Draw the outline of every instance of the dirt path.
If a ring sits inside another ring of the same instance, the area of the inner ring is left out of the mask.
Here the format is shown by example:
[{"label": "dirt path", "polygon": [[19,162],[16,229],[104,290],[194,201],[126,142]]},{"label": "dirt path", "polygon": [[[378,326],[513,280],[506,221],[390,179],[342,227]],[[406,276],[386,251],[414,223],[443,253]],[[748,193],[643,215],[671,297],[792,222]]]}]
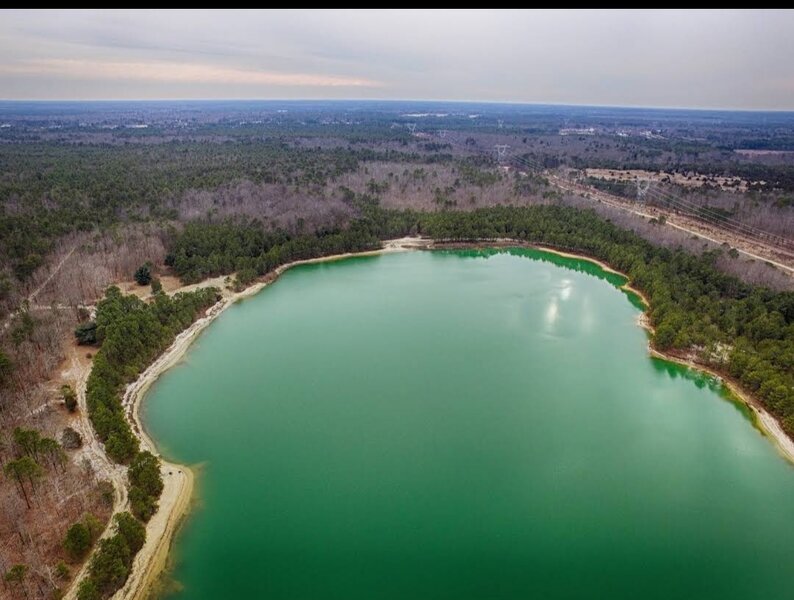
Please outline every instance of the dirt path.
[{"label": "dirt path", "polygon": [[[37,305],[33,302],[37,295],[46,287],[76,250],[78,246],[74,246],[57,264],[53,270],[48,276],[34,291],[27,295],[21,304],[25,302],[29,303],[29,310],[49,310],[53,308],[48,306]],[[7,329],[19,311],[19,308],[9,314],[3,322],[3,329]],[[71,308],[61,304],[59,304],[54,307],[60,310]]]},{"label": "dirt path", "polygon": [[35,297],[45,288],[59,271],[65,263],[72,255],[76,251],[78,246],[74,246],[59,262],[43,283],[39,285],[36,289],[27,296],[28,301],[32,302]]},{"label": "dirt path", "polygon": [[[75,345],[68,352],[70,366],[65,375],[76,382],[75,388],[77,393],[79,410],[79,419],[72,425],[83,438],[83,445],[74,458],[76,464],[86,460],[90,463],[95,474],[98,479],[107,479],[112,483],[114,490],[114,502],[112,515],[122,511],[127,504],[126,468],[112,462],[104,451],[104,447],[97,437],[88,417],[86,397],[86,383],[91,370],[92,363],[85,355],[85,348]],[[87,559],[76,574],[72,584],[64,597],[68,599],[76,598],[77,584],[85,576],[90,559]],[[113,531],[110,525],[102,534],[101,538],[109,537]]]}]

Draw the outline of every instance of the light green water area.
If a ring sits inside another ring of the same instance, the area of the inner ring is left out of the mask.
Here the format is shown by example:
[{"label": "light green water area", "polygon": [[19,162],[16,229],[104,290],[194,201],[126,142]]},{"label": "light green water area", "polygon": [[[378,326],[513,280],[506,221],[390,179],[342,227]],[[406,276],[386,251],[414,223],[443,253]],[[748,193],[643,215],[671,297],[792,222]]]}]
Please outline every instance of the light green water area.
[{"label": "light green water area", "polygon": [[172,577],[181,587],[175,598],[356,599],[794,599],[794,470],[712,378],[648,357],[646,334],[635,324],[641,308],[617,287],[623,280],[588,263],[531,250],[404,253],[297,267],[258,295],[229,309],[200,337],[181,364],[162,376],[144,402],[145,424],[168,458],[199,467],[198,503],[176,540]]}]

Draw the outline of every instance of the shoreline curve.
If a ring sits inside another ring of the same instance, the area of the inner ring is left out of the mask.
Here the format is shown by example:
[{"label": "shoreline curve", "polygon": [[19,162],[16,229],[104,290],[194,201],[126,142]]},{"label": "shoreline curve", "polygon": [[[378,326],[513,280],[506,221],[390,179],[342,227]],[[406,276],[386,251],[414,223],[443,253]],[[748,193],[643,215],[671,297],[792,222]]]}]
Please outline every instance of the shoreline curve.
[{"label": "shoreline curve", "polygon": [[140,415],[140,406],[148,390],[164,372],[179,362],[200,333],[228,308],[237,302],[254,295],[275,281],[286,271],[296,266],[341,260],[362,256],[370,256],[430,248],[433,242],[420,238],[402,238],[395,240],[385,241],[383,249],[334,255],[290,262],[279,267],[259,281],[239,292],[230,293],[222,289],[223,298],[207,310],[206,314],[177,335],[173,343],[125,389],[122,401],[123,407],[135,435],[139,438],[142,449],[150,451],[161,459],[164,488],[160,498],[158,510],[146,526],[146,542],[134,559],[132,572],[123,587],[112,597],[116,600],[144,600],[153,585],[167,566],[170,548],[181,523],[188,514],[195,482],[195,474],[189,466],[166,461],[143,426]]},{"label": "shoreline curve", "polygon": [[[259,281],[239,292],[231,293],[224,289],[222,299],[207,310],[206,314],[177,335],[173,343],[133,382],[128,385],[123,396],[123,406],[135,434],[139,438],[142,448],[148,450],[161,459],[164,487],[157,512],[146,526],[146,542],[135,558],[132,571],[125,585],[114,594],[114,600],[144,600],[167,566],[172,544],[180,525],[188,514],[195,485],[195,475],[190,467],[165,460],[143,426],[140,415],[140,407],[147,391],[162,374],[179,362],[200,333],[228,308],[237,302],[256,294],[279,278],[286,271],[296,266],[336,261],[356,257],[417,250],[516,247],[532,248],[565,257],[593,263],[605,271],[622,276],[627,280],[618,289],[637,296],[646,307],[637,318],[637,325],[653,334],[653,328],[647,316],[650,303],[644,294],[630,285],[630,278],[602,261],[586,255],[567,252],[539,244],[532,244],[521,240],[503,239],[447,243],[424,238],[406,237],[387,241],[381,249],[334,255],[290,262],[279,267]],[[777,420],[754,398],[733,381],[708,366],[675,355],[661,352],[653,348],[650,339],[648,345],[648,355],[704,372],[719,379],[736,397],[750,408],[763,435],[771,440],[782,456],[794,465],[794,442],[783,430]],[[79,581],[79,576],[73,580],[70,592],[75,590]],[[113,514],[126,507],[116,506]]]}]

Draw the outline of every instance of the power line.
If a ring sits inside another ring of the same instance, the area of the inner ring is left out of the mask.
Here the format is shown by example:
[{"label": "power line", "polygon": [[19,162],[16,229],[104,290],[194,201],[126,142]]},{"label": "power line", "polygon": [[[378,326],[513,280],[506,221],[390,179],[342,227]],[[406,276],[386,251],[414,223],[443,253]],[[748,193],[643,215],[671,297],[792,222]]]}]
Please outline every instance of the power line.
[{"label": "power line", "polygon": [[[714,226],[729,229],[733,233],[739,233],[750,238],[759,238],[789,247],[794,246],[794,240],[770,232],[748,224],[718,212],[708,207],[701,206],[663,191],[651,185],[651,181],[638,183],[638,199],[643,200],[649,195],[655,200],[669,205],[679,210],[689,213],[694,213],[694,216]],[[544,171],[545,167],[536,159],[525,155],[511,157],[509,162],[537,171]],[[506,157],[509,146],[503,144],[493,145],[497,152],[497,157],[500,162]],[[450,139],[451,145],[461,145]],[[616,202],[623,201],[616,198]]]},{"label": "power line", "polygon": [[768,232],[722,214],[707,207],[702,206],[658,189],[653,189],[651,193],[658,199],[664,202],[672,203],[694,212],[699,216],[707,217],[734,227],[740,228],[750,234],[769,237],[771,239],[776,239],[785,242],[789,241],[784,237]]},{"label": "power line", "polygon": [[765,241],[775,243],[784,247],[794,247],[791,240],[750,226],[739,221],[729,220],[718,213],[705,212],[702,206],[682,200],[674,196],[667,195],[657,190],[652,190],[651,193],[656,200],[673,208],[689,214],[701,220],[745,237],[758,242],[760,237]]}]

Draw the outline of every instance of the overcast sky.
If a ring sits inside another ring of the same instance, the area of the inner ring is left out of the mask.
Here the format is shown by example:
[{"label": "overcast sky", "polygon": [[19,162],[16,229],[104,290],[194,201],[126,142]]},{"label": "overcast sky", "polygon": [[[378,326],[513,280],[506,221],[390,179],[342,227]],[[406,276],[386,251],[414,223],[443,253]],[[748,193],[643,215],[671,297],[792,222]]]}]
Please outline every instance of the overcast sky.
[{"label": "overcast sky", "polygon": [[0,99],[330,98],[442,99],[616,105],[794,109],[794,11],[448,11],[267,11],[255,12],[87,11],[1,11],[0,16]]}]

